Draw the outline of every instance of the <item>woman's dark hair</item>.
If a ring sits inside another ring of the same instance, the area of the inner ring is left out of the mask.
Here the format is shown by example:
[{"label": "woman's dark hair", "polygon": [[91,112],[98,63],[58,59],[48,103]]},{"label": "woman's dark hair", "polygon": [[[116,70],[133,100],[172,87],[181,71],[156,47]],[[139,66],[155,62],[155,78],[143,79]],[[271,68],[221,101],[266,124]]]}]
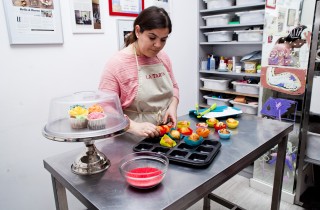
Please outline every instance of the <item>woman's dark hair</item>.
[{"label": "woman's dark hair", "polygon": [[133,26],[133,30],[130,35],[125,40],[125,46],[127,46],[136,41],[137,39],[135,32],[135,26],[138,25],[140,26],[140,32],[142,33],[146,30],[158,29],[167,28],[169,29],[169,33],[171,33],[172,29],[172,24],[169,16],[167,12],[162,8],[156,7],[157,6],[152,6],[143,10],[138,16],[135,20]]}]

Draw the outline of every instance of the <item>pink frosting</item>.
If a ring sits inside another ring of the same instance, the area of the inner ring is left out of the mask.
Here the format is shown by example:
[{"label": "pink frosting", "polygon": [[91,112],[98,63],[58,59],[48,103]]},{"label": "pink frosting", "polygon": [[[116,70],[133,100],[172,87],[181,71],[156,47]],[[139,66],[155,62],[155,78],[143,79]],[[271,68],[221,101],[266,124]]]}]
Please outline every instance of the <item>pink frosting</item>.
[{"label": "pink frosting", "polygon": [[87,119],[89,120],[100,119],[105,117],[105,114],[100,112],[93,112],[89,114],[88,113]]}]

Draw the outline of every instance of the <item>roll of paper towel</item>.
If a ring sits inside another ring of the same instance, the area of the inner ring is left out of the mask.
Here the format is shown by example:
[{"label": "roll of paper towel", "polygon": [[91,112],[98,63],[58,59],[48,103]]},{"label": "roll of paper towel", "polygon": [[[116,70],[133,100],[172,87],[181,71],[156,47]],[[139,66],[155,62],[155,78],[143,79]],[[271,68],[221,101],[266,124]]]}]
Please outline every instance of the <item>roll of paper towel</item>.
[{"label": "roll of paper towel", "polygon": [[316,58],[318,60],[320,60],[320,46],[318,46],[318,48]]}]

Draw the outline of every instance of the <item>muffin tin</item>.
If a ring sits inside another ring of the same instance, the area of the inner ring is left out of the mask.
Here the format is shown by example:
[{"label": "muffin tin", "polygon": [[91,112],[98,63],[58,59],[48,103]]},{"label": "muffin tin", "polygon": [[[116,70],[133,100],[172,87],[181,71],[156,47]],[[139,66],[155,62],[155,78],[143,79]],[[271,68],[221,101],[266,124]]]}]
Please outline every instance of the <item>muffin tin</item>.
[{"label": "muffin tin", "polygon": [[185,165],[191,167],[198,168],[205,167],[209,166],[217,154],[220,150],[221,144],[218,140],[206,139],[198,146],[192,147],[186,144],[183,139],[179,141],[177,141],[177,145],[175,147],[171,148],[160,145],[160,137],[156,138],[148,138],[143,140],[134,146],[133,150],[137,152],[144,151],[148,151],[155,152],[163,154],[168,157],[171,163],[175,163]]}]

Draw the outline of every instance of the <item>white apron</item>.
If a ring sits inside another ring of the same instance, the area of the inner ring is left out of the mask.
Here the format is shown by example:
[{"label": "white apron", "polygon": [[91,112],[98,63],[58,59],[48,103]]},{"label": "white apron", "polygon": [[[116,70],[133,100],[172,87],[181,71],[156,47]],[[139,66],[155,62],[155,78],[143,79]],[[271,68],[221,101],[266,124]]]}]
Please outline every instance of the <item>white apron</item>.
[{"label": "white apron", "polygon": [[138,72],[138,89],[137,94],[132,104],[123,111],[131,120],[138,122],[149,122],[157,125],[161,124],[165,113],[171,102],[173,95],[173,85],[169,74],[166,69],[162,63],[150,65],[146,65],[140,66],[137,57],[135,47],[134,52],[136,60]]}]

